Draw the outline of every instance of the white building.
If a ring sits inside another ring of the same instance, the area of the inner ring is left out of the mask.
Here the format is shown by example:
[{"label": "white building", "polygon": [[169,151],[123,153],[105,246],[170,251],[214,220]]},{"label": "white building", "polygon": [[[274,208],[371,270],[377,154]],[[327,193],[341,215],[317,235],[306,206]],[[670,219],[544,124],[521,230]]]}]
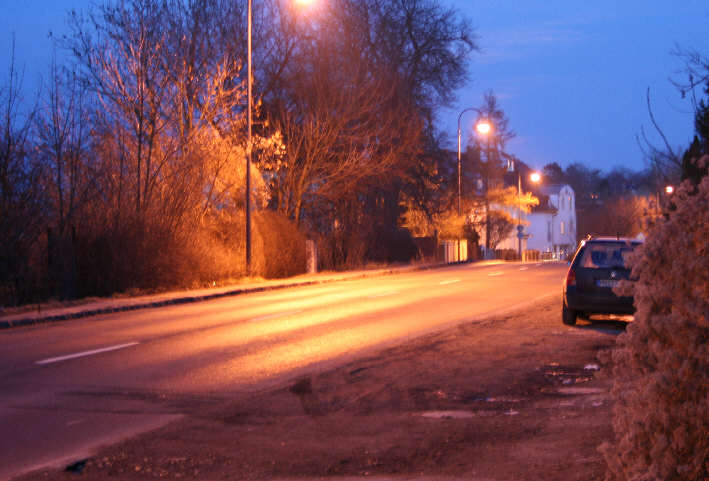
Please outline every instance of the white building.
[{"label": "white building", "polygon": [[[534,195],[540,200],[540,205],[533,207],[529,214],[522,213],[523,234],[522,245],[522,250],[535,250],[556,258],[563,257],[565,253],[572,254],[576,246],[576,230],[577,226],[575,196],[574,190],[567,184],[542,186],[535,189]],[[519,249],[517,228],[512,234],[498,245],[496,249]],[[518,213],[514,212],[514,217],[516,220]]]}]

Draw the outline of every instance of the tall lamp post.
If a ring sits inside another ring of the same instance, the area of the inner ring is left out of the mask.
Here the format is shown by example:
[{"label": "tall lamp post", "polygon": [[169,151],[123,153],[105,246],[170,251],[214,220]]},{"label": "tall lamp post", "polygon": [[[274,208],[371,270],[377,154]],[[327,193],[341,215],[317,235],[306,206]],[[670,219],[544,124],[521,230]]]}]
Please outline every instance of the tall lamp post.
[{"label": "tall lamp post", "polygon": [[[247,0],[247,98],[247,138],[245,179],[245,208],[246,212],[245,217],[245,255],[247,276],[251,274],[251,197],[250,193],[251,189],[250,169],[252,158],[252,107],[253,103],[252,78],[252,0]],[[300,5],[308,5],[315,0],[293,0]]]},{"label": "tall lamp post", "polygon": [[[522,240],[525,236],[523,232],[524,229],[521,223],[521,215],[522,211],[521,202],[521,173],[518,166],[517,173],[518,171],[518,221],[517,225],[518,249],[518,255],[521,262],[522,260]],[[537,172],[532,172],[529,177],[530,181],[534,183],[538,183],[541,179],[541,175]]]},{"label": "tall lamp post", "polygon": [[245,245],[246,272],[248,277],[251,273],[251,211],[250,192],[251,188],[250,183],[250,167],[252,159],[252,0],[248,0],[247,11],[247,105],[247,138],[245,180],[245,222],[246,226]]},{"label": "tall lamp post", "polygon": [[[457,203],[457,213],[460,218],[461,214],[461,122],[463,114],[469,111],[476,111],[481,118],[476,124],[476,131],[480,134],[486,136],[491,132],[492,126],[490,122],[484,118],[484,115],[480,109],[473,107],[462,110],[458,116],[457,133],[457,156],[458,180]],[[459,238],[457,242],[458,252],[458,261],[460,261],[460,242]]]}]

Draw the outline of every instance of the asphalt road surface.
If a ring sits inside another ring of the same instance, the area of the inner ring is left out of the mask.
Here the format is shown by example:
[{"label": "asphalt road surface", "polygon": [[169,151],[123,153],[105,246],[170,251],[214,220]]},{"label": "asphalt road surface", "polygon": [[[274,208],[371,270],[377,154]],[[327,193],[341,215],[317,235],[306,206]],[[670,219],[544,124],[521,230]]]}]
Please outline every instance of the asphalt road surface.
[{"label": "asphalt road surface", "polygon": [[560,296],[565,263],[525,264],[513,263],[487,266],[467,265],[252,294],[197,303],[113,314],[47,325],[0,331],[0,480],[47,465],[59,465],[88,456],[93,448],[164,424],[187,412],[224,400],[234,392],[263,389],[305,373],[328,368],[379,348],[450,326],[529,305],[546,296]]}]

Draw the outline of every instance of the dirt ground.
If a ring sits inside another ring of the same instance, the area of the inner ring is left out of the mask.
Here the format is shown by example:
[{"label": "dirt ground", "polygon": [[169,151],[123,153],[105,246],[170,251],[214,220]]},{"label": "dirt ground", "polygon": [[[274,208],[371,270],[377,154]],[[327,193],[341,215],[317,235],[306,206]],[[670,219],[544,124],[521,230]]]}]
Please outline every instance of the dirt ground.
[{"label": "dirt ground", "polygon": [[561,324],[559,299],[549,299],[521,312],[469,323],[396,346],[328,371],[294,379],[277,389],[237,395],[232,401],[184,407],[184,418],[160,429],[103,449],[92,457],[61,470],[42,470],[20,478],[24,480],[111,480],[184,479],[193,480],[345,479],[368,477],[379,479],[554,480],[603,480],[604,462],[596,447],[611,436],[611,402],[608,394],[611,382],[596,357],[598,351],[612,346],[625,324],[608,321],[569,327]]}]

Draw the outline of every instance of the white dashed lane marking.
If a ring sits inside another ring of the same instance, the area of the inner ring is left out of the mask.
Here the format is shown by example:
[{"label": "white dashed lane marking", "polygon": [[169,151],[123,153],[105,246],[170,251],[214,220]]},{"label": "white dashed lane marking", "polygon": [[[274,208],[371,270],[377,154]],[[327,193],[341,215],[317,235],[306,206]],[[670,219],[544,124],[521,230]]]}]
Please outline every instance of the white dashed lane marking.
[{"label": "white dashed lane marking", "polygon": [[118,350],[134,346],[140,343],[137,342],[132,342],[128,343],[113,346],[97,349],[79,352],[62,356],[54,357],[36,361],[35,364],[40,365],[50,364],[68,360],[78,358],[99,354]]}]

